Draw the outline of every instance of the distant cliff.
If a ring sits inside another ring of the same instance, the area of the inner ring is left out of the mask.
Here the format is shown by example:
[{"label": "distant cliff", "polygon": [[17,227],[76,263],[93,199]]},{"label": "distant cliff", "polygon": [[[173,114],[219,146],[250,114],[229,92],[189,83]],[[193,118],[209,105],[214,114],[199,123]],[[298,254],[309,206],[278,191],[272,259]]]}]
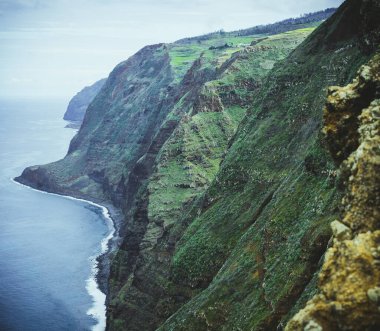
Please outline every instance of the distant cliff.
[{"label": "distant cliff", "polygon": [[69,121],[82,122],[83,119],[88,106],[93,100],[103,86],[107,79],[103,79],[96,82],[92,85],[84,88],[73,97],[70,101],[66,111],[64,115],[64,119]]}]

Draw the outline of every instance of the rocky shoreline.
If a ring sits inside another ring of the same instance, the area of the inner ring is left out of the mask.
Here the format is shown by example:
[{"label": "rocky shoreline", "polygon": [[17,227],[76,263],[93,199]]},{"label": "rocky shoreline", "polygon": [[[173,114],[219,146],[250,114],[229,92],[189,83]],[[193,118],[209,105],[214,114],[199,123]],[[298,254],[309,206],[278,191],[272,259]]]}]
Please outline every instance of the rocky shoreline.
[{"label": "rocky shoreline", "polygon": [[102,254],[97,257],[98,268],[98,272],[96,278],[98,285],[101,291],[106,295],[108,300],[108,279],[110,271],[111,260],[114,253],[119,246],[121,241],[119,234],[119,232],[123,218],[121,210],[117,208],[113,205],[109,203],[104,204],[99,204],[105,207],[108,211],[110,215],[110,219],[112,220],[115,231],[112,237],[108,242],[108,248],[106,252]]},{"label": "rocky shoreline", "polygon": [[114,229],[112,237],[107,241],[107,250],[96,257],[96,271],[95,277],[99,290],[106,295],[106,305],[107,307],[109,289],[108,286],[108,281],[112,256],[120,244],[121,239],[119,235],[119,232],[123,218],[122,211],[109,202],[80,194],[61,192],[52,188],[43,187],[36,187],[35,183],[31,182],[21,175],[11,180],[17,183],[27,187],[44,193],[53,194],[72,199],[86,202],[99,207],[104,207],[108,211],[109,217],[113,224]]}]

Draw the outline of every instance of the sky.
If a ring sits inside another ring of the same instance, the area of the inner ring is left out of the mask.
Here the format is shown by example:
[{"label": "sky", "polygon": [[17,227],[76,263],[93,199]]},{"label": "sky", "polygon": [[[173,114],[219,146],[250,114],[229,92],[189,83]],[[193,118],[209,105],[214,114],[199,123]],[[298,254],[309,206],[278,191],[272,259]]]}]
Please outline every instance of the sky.
[{"label": "sky", "polygon": [[310,12],[339,6],[344,0],[152,0],[0,0],[0,97],[70,97],[86,86],[104,77],[120,62],[132,55],[145,45],[163,42],[172,42],[181,38],[194,36],[223,29],[229,31],[270,23]]}]

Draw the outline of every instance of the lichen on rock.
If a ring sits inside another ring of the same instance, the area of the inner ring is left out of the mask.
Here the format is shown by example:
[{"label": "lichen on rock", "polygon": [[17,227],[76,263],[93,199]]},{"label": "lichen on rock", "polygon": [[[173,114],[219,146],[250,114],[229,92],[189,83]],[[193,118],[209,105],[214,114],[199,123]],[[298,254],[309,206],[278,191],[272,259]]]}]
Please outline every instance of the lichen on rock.
[{"label": "lichen on rock", "polygon": [[380,54],[376,54],[367,65],[361,67],[353,83],[341,88],[337,87],[330,88],[324,115],[324,130],[330,151],[336,162],[340,165],[341,179],[346,190],[342,203],[343,211],[342,220],[333,222],[333,243],[326,253],[324,263],[319,275],[319,293],[312,298],[303,309],[296,314],[286,327],[287,331],[309,330],[312,325],[312,330],[379,330],[380,324],[380,162]]}]

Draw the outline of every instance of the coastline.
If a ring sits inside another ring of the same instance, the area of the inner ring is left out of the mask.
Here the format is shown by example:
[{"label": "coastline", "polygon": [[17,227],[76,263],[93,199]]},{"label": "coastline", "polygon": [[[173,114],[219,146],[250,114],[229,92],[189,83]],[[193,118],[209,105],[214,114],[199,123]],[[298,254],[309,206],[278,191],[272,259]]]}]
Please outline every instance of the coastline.
[{"label": "coastline", "polygon": [[101,240],[100,244],[101,248],[101,252],[97,255],[89,257],[91,264],[91,275],[86,281],[86,289],[93,302],[92,306],[88,309],[87,314],[93,318],[97,323],[91,327],[93,331],[104,331],[106,327],[106,306],[108,290],[108,279],[110,264],[110,257],[117,247],[120,239],[118,235],[120,227],[122,213],[110,203],[101,204],[93,201],[82,198],[77,198],[72,196],[40,190],[21,182],[17,181],[16,178],[9,178],[14,183],[29,189],[36,191],[40,193],[53,195],[76,201],[84,202],[100,209],[102,217],[108,228],[108,235]]}]

